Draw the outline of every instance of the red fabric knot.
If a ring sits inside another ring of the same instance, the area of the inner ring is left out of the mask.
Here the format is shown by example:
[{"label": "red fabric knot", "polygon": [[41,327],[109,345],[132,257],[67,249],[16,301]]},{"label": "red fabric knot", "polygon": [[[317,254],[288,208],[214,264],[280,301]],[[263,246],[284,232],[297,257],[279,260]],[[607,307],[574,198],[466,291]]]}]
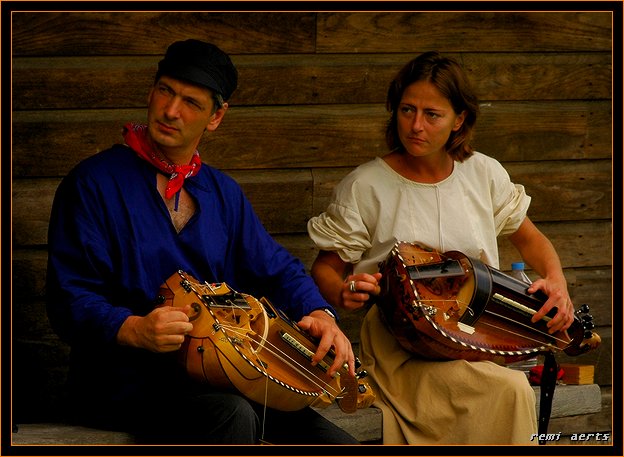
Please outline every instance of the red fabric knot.
[{"label": "red fabric knot", "polygon": [[196,149],[189,164],[185,165],[172,164],[157,156],[147,139],[147,126],[143,124],[139,124],[131,122],[124,125],[123,132],[123,136],[127,145],[135,151],[137,155],[153,165],[165,174],[170,176],[165,192],[165,198],[170,199],[181,189],[184,183],[185,179],[197,174],[202,164],[199,153]]}]

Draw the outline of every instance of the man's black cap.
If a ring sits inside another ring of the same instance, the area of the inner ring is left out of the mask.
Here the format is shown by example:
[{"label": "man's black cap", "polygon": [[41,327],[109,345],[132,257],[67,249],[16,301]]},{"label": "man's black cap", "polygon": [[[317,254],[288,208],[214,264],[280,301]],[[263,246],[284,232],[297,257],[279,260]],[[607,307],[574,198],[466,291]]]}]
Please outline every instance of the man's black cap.
[{"label": "man's black cap", "polygon": [[158,75],[165,75],[207,87],[221,94],[224,100],[228,100],[237,86],[238,74],[237,70],[226,53],[213,44],[193,39],[175,42],[168,47],[164,59],[159,62],[158,69]]}]

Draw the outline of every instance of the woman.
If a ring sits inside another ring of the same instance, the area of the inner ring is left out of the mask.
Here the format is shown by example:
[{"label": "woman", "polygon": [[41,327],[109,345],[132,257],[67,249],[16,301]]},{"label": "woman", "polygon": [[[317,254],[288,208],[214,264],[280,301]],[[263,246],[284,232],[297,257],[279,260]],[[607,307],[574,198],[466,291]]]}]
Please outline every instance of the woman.
[{"label": "woman", "polygon": [[[558,312],[549,323],[550,332],[564,330],[572,324],[574,311],[559,258],[551,242],[537,229],[526,215],[530,202],[523,186],[514,184],[499,162],[472,149],[470,142],[478,111],[478,104],[464,72],[458,63],[435,52],[428,52],[409,62],[390,84],[386,105],[391,117],[386,130],[386,139],[390,152],[358,167],[336,187],[332,201],[325,212],[309,221],[307,230],[320,251],[311,271],[322,293],[331,304],[348,309],[357,309],[379,290],[380,273],[377,266],[387,255],[396,241],[415,241],[441,251],[456,250],[498,268],[497,236],[508,236],[526,263],[541,276],[529,289],[529,294],[541,289],[549,298],[532,320],[537,321],[556,305]],[[381,321],[378,309],[373,305],[365,317],[361,331],[361,359],[378,394],[377,406],[383,410],[384,444],[535,444],[531,437],[537,430],[534,393],[524,374],[489,362],[469,362],[461,360],[439,362],[420,359],[404,350]]]}]

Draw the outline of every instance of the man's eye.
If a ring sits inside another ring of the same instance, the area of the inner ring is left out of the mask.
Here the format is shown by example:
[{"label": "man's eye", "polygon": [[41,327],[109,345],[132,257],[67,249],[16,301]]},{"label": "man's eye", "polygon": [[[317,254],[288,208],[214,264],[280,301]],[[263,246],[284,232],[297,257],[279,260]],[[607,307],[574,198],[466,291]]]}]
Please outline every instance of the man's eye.
[{"label": "man's eye", "polygon": [[195,110],[202,111],[203,109],[202,105],[192,100],[186,100],[186,102],[189,106]]}]

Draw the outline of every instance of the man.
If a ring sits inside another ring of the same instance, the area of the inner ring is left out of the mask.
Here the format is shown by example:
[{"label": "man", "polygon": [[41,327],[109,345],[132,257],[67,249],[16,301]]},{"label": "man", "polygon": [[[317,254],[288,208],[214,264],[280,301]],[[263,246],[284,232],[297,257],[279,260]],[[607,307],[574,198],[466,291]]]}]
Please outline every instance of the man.
[{"label": "man", "polygon": [[69,388],[71,416],[83,423],[128,429],[147,443],[220,443],[253,444],[262,441],[290,443],[356,443],[355,439],[309,408],[289,413],[265,409],[239,395],[192,382],[175,356],[193,326],[186,308],[154,305],[160,285],[179,269],[202,281],[225,282],[236,290],[258,297],[266,296],[320,342],[312,361],[317,362],[333,347],[335,357],[330,374],[346,363],[354,376],[354,356],[350,343],[333,319],[334,310],[322,298],[302,264],[269,236],[237,184],[231,178],[201,162],[197,148],[203,133],[216,131],[228,108],[227,102],[237,85],[237,71],[228,56],[214,45],[196,40],[172,43],[161,62],[148,98],[147,125],[127,124],[124,128],[125,145],[116,145],[79,163],[62,182],[55,197],[49,229],[48,314],[56,332],[71,345]]}]

